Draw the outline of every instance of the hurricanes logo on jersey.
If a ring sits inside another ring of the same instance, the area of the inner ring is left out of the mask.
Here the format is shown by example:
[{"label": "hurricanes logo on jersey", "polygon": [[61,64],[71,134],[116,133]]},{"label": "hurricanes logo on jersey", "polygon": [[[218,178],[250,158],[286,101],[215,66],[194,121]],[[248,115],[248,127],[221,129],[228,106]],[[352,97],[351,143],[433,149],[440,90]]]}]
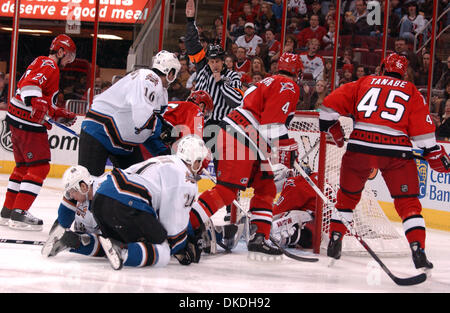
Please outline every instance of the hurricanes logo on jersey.
[{"label": "hurricanes logo on jersey", "polygon": [[54,62],[51,60],[43,60],[41,66],[41,67],[48,66],[49,66],[55,69]]},{"label": "hurricanes logo on jersey", "polygon": [[291,91],[294,93],[295,93],[295,89],[293,83],[289,82],[284,82],[286,83],[281,82],[281,86],[280,93],[281,93],[286,90]]}]

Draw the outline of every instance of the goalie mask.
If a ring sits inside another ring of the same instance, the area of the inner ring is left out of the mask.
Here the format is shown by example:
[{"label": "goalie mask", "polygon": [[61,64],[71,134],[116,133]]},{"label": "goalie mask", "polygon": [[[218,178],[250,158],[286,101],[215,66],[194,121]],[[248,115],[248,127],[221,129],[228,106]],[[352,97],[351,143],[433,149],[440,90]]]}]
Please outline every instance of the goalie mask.
[{"label": "goalie mask", "polygon": [[[168,82],[171,83],[175,80],[181,68],[181,64],[175,54],[164,50],[162,50],[153,57],[153,61],[152,68],[157,70],[166,76]],[[172,70],[173,72],[173,79],[169,80],[167,77]]]},{"label": "goalie mask", "polygon": [[88,193],[81,190],[81,183],[84,182],[88,186],[93,185],[93,179],[88,170],[82,166],[78,165],[76,166],[72,166],[66,170],[64,174],[62,179],[64,188],[64,191],[66,198],[70,198],[70,191],[75,191],[80,193],[84,195]]},{"label": "goalie mask", "polygon": [[189,166],[193,173],[197,173],[201,171],[205,167],[205,163],[207,163],[203,161],[208,160],[209,152],[205,144],[202,139],[197,136],[193,135],[186,135],[178,141],[176,155],[181,159]]}]

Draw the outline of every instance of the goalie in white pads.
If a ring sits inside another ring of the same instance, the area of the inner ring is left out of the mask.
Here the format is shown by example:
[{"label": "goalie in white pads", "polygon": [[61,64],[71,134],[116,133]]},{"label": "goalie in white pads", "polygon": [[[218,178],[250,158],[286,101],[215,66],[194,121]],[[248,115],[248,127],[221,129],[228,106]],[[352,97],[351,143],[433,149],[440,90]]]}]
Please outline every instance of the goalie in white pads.
[{"label": "goalie in white pads", "polygon": [[[275,182],[277,186],[277,190],[281,192],[276,202],[273,207],[273,212],[274,216],[271,231],[271,235],[281,247],[300,247],[306,249],[312,248],[312,241],[314,230],[313,224],[316,207],[316,193],[310,186],[302,176],[293,176],[293,171],[289,169],[281,163],[273,165],[274,170]],[[316,184],[317,179],[317,173],[313,172],[308,168],[304,167],[305,171]]]},{"label": "goalie in white pads", "polygon": [[176,154],[156,157],[134,165],[124,170],[115,168],[101,185],[95,194],[92,205],[92,210],[101,230],[100,242],[112,266],[116,270],[121,269],[123,265],[136,267],[151,266],[164,266],[168,264],[172,254],[183,266],[199,261],[201,252],[199,243],[192,233],[188,234],[189,218],[191,207],[197,196],[196,174],[203,169],[205,159],[208,155],[208,150],[201,139],[193,135],[187,135],[178,142]]}]

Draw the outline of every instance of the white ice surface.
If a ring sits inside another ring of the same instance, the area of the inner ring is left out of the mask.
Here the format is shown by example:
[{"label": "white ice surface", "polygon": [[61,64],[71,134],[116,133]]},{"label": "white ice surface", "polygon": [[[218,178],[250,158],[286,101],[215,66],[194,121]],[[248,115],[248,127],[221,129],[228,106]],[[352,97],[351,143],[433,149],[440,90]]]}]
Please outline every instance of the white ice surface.
[{"label": "white ice surface", "polygon": [[[356,292],[395,293],[414,292],[448,293],[450,289],[450,232],[427,229],[427,256],[434,264],[433,275],[420,285],[405,287],[397,286],[370,257],[353,257],[343,256],[332,268],[328,267],[329,259],[321,255],[318,263],[305,263],[286,258],[277,263],[260,262],[248,260],[245,245],[241,242],[233,253],[202,256],[200,263],[182,267],[175,259],[166,268],[135,268],[125,267],[120,271],[112,270],[106,258],[87,257],[65,251],[53,258],[44,258],[40,253],[41,246],[0,243],[0,292],[123,292],[127,293],[144,292],[160,293],[164,292],[179,293],[239,293],[256,292],[275,293]],[[0,225],[0,239],[15,239],[45,241],[50,228],[57,215],[57,210],[62,194],[60,179],[47,178],[40,194],[30,210],[32,214],[44,220],[44,230],[40,232],[16,231]],[[399,277],[411,276],[420,273],[414,268],[411,258],[409,256],[396,258],[382,258],[386,265]],[[0,174],[0,202],[4,201],[8,176]]]}]

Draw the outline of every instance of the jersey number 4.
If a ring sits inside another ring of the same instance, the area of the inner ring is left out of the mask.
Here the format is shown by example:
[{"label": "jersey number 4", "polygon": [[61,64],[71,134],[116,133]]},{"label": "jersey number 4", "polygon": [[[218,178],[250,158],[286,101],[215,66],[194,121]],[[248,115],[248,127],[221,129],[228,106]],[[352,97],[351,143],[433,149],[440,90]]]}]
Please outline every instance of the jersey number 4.
[{"label": "jersey number 4", "polygon": [[[410,96],[401,91],[397,90],[390,90],[385,102],[384,105],[385,108],[391,109],[395,111],[382,110],[379,116],[383,119],[389,120],[393,122],[398,122],[402,119],[405,109],[404,105],[395,101],[397,97],[398,97],[405,101],[409,100]],[[368,90],[368,91],[357,105],[357,112],[364,112],[364,118],[370,118],[372,114],[378,110],[379,106],[378,101],[382,88],[376,88],[374,87]]]}]

